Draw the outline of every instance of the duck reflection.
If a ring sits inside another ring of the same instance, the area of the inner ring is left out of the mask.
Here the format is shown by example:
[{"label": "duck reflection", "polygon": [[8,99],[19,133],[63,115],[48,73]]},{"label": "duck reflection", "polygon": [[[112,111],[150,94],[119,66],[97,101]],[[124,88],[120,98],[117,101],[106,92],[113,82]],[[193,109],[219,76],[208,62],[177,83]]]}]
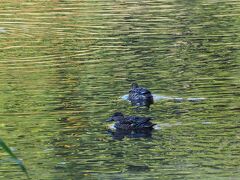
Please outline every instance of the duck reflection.
[{"label": "duck reflection", "polygon": [[107,133],[111,135],[113,139],[117,140],[121,140],[125,138],[125,137],[128,138],[151,138],[152,136],[152,130],[154,129],[150,129],[134,130],[125,130],[119,129],[113,130],[109,129]]}]

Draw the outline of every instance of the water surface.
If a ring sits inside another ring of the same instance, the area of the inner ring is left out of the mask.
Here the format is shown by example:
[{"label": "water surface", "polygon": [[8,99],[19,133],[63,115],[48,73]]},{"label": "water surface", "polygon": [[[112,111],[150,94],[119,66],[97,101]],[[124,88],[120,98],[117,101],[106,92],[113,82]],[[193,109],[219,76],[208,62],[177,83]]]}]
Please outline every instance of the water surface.
[{"label": "water surface", "polygon": [[[236,179],[240,178],[239,125],[239,65],[240,61],[239,52],[240,2],[233,0],[223,0],[184,1],[180,0],[106,1],[26,1],[1,1],[0,9],[0,136],[24,162],[32,179],[202,179]],[[125,138],[121,141],[115,140],[107,133],[108,124],[104,121],[116,111],[121,111],[125,114],[149,116],[154,118],[153,122],[159,125],[159,130],[153,130],[151,138]],[[160,99],[147,111],[137,111],[119,97],[129,92],[131,81],[135,81],[160,96],[186,99],[191,98],[205,98],[201,101],[172,101],[168,99]],[[8,161],[8,156],[3,153],[0,165],[0,179],[26,179],[19,168]]]}]

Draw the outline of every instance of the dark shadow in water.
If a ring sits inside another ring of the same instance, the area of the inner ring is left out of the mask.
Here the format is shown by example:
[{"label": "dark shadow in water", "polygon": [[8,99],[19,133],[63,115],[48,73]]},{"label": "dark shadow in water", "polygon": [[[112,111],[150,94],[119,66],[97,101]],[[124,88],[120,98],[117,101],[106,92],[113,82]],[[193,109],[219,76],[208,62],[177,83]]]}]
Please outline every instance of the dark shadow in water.
[{"label": "dark shadow in water", "polygon": [[147,165],[127,165],[127,171],[131,172],[140,173],[146,171],[144,172],[149,171],[150,171],[150,167]]},{"label": "dark shadow in water", "polygon": [[109,129],[107,132],[111,135],[114,140],[121,140],[125,138],[125,137],[130,138],[151,138],[152,136],[152,131],[153,129],[136,130],[121,130],[117,129],[114,131]]}]

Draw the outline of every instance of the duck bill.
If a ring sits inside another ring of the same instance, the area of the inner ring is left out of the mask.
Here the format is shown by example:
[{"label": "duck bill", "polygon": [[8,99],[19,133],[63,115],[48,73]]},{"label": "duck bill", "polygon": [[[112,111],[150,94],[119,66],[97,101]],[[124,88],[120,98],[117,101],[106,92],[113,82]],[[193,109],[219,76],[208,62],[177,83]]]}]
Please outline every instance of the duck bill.
[{"label": "duck bill", "polygon": [[111,117],[112,118],[107,119],[106,122],[111,122],[115,120]]}]

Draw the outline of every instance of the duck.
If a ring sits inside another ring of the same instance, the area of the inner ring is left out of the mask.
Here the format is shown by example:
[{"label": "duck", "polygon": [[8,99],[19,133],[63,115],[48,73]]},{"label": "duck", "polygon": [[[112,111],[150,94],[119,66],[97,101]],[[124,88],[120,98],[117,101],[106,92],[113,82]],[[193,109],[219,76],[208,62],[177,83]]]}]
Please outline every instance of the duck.
[{"label": "duck", "polygon": [[133,82],[131,86],[131,90],[129,92],[128,99],[134,107],[135,106],[145,106],[150,107],[150,105],[154,103],[152,94],[151,93],[149,90],[143,87],[140,87],[137,83]]},{"label": "duck", "polygon": [[148,117],[132,116],[124,116],[123,113],[119,112],[115,112],[107,121],[108,122],[115,121],[114,127],[118,130],[123,130],[127,131],[132,130],[140,130],[153,129],[153,126],[156,125],[149,121],[153,118]]}]

